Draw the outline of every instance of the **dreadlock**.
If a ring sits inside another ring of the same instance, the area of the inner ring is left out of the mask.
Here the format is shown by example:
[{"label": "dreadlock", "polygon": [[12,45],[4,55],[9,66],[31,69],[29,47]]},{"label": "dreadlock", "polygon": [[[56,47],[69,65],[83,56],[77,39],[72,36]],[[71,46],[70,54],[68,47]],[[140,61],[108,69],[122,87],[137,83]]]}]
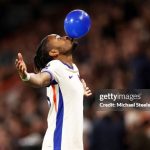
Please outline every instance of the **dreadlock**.
[{"label": "dreadlock", "polygon": [[[44,38],[39,45],[36,51],[36,56],[35,54],[34,61],[35,71],[38,72],[42,70],[46,65],[46,64],[52,60],[53,60],[53,56],[52,58],[49,54],[50,47],[48,45],[48,36]],[[78,44],[79,43],[75,40],[73,40],[73,44],[70,52],[69,53],[69,54],[74,52]]]},{"label": "dreadlock", "polygon": [[41,71],[42,67],[43,69],[49,61],[53,60],[54,59],[50,56],[49,55],[48,53],[49,51],[47,44],[48,40],[48,37],[45,37],[41,42],[38,47],[36,51],[36,54],[34,58],[34,63],[35,69],[37,72]]}]

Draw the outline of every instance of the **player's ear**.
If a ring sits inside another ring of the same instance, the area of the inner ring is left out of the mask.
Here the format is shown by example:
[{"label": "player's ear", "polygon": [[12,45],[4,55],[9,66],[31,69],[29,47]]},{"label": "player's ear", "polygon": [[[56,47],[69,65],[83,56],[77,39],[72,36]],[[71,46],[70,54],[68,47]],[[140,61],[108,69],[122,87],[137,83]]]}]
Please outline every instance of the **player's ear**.
[{"label": "player's ear", "polygon": [[59,51],[56,49],[52,49],[49,51],[49,55],[52,57],[55,57],[59,55]]}]

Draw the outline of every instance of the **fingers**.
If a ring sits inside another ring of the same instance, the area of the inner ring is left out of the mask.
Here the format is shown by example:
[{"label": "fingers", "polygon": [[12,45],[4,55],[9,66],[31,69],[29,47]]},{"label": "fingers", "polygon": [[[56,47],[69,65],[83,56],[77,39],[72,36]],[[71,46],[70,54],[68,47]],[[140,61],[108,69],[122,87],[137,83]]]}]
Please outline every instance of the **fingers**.
[{"label": "fingers", "polygon": [[86,93],[83,95],[87,97],[92,95],[92,93]]},{"label": "fingers", "polygon": [[88,93],[84,96],[88,96],[87,97],[92,95],[92,93]]},{"label": "fingers", "polygon": [[15,61],[16,68],[19,70],[20,66],[20,64],[23,60],[22,54],[20,53],[18,53],[18,57]]},{"label": "fingers", "polygon": [[17,59],[16,58],[15,64],[17,69],[19,73],[25,74],[26,69],[23,61],[21,61]]},{"label": "fingers", "polygon": [[21,53],[18,53],[18,59],[19,61],[23,61],[23,57]]},{"label": "fingers", "polygon": [[81,78],[81,81],[83,85],[84,88],[86,88],[86,83],[83,78],[82,80]]},{"label": "fingers", "polygon": [[85,83],[84,79],[81,79],[82,84],[84,88],[84,95],[87,96],[91,96],[92,94],[91,90],[90,90],[88,86],[87,88],[86,81]]},{"label": "fingers", "polygon": [[93,95],[92,94],[91,90],[87,87],[85,93],[86,97],[87,96]]},{"label": "fingers", "polygon": [[17,58],[15,62],[15,64],[18,71],[20,67],[19,68],[20,64],[20,62]]},{"label": "fingers", "polygon": [[16,69],[18,65],[18,59],[16,59],[15,61]]},{"label": "fingers", "polygon": [[18,57],[15,61],[16,69],[17,69],[21,79],[25,79],[27,76],[27,70],[25,62],[23,60],[22,54],[20,53],[18,53]]},{"label": "fingers", "polygon": [[88,86],[87,88],[86,86],[84,95],[87,96],[91,96],[92,94],[91,90],[90,90]]}]

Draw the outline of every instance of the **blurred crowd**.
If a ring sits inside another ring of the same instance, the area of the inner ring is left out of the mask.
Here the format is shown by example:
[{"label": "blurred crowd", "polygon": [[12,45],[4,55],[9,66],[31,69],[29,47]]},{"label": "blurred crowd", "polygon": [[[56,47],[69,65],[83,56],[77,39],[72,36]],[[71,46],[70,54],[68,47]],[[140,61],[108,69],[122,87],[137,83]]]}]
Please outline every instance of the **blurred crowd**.
[{"label": "blurred crowd", "polygon": [[150,89],[150,0],[132,0],[91,0],[78,1],[75,5],[73,1],[55,2],[30,0],[20,3],[16,0],[5,1],[0,2],[1,11],[0,18],[1,22],[0,27],[1,32],[0,35],[0,150],[40,150],[43,137],[47,127],[47,121],[48,105],[47,105],[45,89],[38,89],[30,88],[20,81],[19,77],[15,68],[14,62],[18,52],[21,52],[28,67],[29,73],[34,71],[33,59],[35,54],[36,48],[41,40],[48,34],[54,33],[64,35],[63,22],[67,13],[74,9],[82,9],[88,12],[92,21],[92,26],[90,31],[86,36],[79,40],[79,45],[77,50],[74,54],[74,60],[79,68],[81,77],[85,79],[93,94],[90,98],[85,98],[84,103],[84,150],[150,150],[150,111],[139,111],[134,109],[123,111],[115,111],[109,110],[96,112],[94,105],[95,93],[100,89]]}]

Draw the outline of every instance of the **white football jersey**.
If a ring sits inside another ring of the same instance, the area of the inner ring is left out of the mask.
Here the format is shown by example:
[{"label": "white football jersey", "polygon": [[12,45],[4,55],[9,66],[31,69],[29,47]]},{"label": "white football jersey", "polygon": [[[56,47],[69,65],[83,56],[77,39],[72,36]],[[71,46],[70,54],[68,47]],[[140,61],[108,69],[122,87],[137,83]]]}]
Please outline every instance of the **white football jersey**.
[{"label": "white football jersey", "polygon": [[74,63],[72,67],[65,64],[58,60],[52,60],[54,61],[50,61],[44,69],[42,69],[42,72],[48,72],[51,76],[52,80],[50,85],[47,89],[47,93],[48,101],[50,108],[48,115],[47,122],[48,120],[48,128],[45,135],[43,143],[42,150],[83,150],[83,95],[84,89],[83,91],[83,86],[79,78],[79,73],[78,69]]}]

